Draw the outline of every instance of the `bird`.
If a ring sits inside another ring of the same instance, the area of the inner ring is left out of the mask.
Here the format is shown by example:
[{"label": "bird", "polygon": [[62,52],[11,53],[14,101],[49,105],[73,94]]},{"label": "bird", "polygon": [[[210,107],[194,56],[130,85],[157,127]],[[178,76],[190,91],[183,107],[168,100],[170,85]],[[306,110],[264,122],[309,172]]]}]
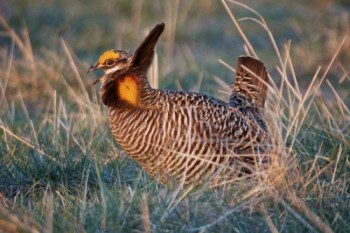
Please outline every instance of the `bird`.
[{"label": "bird", "polygon": [[260,154],[266,153],[268,134],[264,112],[268,75],[264,64],[259,60],[249,56],[242,56],[238,58],[235,80],[229,102],[200,93],[181,91],[156,89],[152,88],[147,80],[147,72],[153,60],[155,46],[165,27],[163,22],[154,27],[132,55],[122,50],[108,50],[101,55],[96,63],[89,68],[88,72],[95,70],[102,70],[105,74],[93,83],[101,83],[100,95],[103,103],[108,107],[111,132],[120,146],[130,157],[134,159],[145,172],[165,185],[174,182],[186,185],[206,182],[217,183],[228,181],[236,176],[241,176],[252,174],[258,163],[264,163],[266,159],[260,159]]}]

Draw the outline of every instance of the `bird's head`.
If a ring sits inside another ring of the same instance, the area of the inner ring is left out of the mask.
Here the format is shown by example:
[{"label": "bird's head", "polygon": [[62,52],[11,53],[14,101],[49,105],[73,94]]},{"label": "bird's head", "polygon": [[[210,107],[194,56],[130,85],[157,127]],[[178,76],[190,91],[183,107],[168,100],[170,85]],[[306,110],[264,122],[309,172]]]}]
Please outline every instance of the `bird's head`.
[{"label": "bird's head", "polygon": [[[117,71],[124,70],[126,70],[130,65],[131,61],[131,57],[125,52],[121,50],[116,50],[112,49],[112,50],[105,51],[99,58],[97,62],[89,68],[88,73],[91,71],[96,70],[103,70],[106,75],[111,74]],[[97,83],[100,80],[96,80]]]},{"label": "bird's head", "polygon": [[[105,76],[98,79],[94,82],[94,84],[100,81],[103,83],[107,80],[114,80],[114,78],[119,76],[124,73],[136,71],[140,74],[145,74],[150,66],[152,62],[154,54],[154,48],[159,37],[162,33],[164,29],[164,23],[156,25],[153,29],[137,49],[132,56],[125,52],[121,50],[116,50],[112,49],[105,52],[101,55],[96,63],[89,68],[88,72],[95,70],[104,70]],[[117,74],[119,75],[112,75]]]},{"label": "bird's head", "polygon": [[146,75],[148,69],[152,62],[154,54],[154,48],[160,35],[161,35],[164,29],[164,22],[155,26],[151,31],[132,56],[121,50],[108,50],[101,55],[96,63],[89,68],[88,72],[95,70],[104,70],[105,75],[97,79],[94,83],[102,82],[101,93],[101,97],[104,104],[108,106],[115,105],[123,101],[133,105],[138,105],[141,93],[145,93],[150,87]]}]

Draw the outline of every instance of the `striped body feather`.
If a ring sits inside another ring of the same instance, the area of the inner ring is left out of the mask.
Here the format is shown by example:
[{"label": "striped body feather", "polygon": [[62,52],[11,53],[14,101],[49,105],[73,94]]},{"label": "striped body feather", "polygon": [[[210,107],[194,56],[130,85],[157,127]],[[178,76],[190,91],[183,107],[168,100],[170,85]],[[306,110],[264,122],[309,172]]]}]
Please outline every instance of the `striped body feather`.
[{"label": "striped body feather", "polygon": [[149,89],[146,96],[142,101],[143,105],[139,107],[133,107],[127,104],[122,104],[118,107],[110,107],[110,123],[113,135],[123,149],[140,164],[140,166],[152,176],[160,178],[162,182],[166,183],[168,179],[183,180],[187,183],[203,178],[209,179],[211,175],[223,169],[231,168],[234,172],[241,173],[240,168],[226,164],[236,162],[239,151],[261,144],[266,136],[266,132],[259,124],[252,113],[241,111],[220,100],[202,94]]}]

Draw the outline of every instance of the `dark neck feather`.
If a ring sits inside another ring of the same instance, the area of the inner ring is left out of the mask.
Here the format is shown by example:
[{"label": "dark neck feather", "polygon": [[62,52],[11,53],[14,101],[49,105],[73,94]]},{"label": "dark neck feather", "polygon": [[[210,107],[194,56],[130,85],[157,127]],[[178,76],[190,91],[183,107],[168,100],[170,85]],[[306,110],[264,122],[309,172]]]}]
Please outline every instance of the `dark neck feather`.
[{"label": "dark neck feather", "polygon": [[115,106],[117,106],[120,101],[118,99],[117,86],[117,82],[114,80],[109,80],[104,83],[100,93],[103,104],[110,107]]}]

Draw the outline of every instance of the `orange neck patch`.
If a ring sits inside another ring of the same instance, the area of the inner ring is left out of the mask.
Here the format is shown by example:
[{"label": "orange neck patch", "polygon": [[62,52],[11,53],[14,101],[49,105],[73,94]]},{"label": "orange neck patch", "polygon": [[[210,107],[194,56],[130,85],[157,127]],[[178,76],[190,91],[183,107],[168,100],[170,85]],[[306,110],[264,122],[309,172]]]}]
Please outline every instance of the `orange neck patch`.
[{"label": "orange neck patch", "polygon": [[138,105],[139,97],[139,92],[137,83],[136,79],[132,76],[127,76],[123,78],[118,80],[118,91],[117,89],[118,96],[120,99],[125,101],[131,104],[132,105],[136,106]]}]

